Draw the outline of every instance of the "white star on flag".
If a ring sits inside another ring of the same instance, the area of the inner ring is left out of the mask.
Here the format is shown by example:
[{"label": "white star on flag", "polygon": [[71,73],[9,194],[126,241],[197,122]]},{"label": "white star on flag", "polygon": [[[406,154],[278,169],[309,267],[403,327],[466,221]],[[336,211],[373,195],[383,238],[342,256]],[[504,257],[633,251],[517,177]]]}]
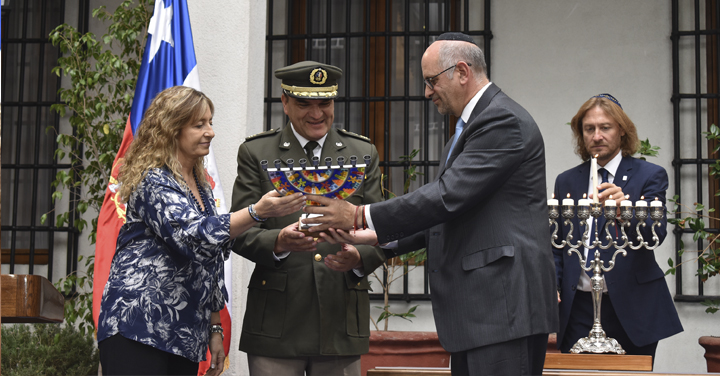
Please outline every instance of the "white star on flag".
[{"label": "white star on flag", "polygon": [[148,28],[148,34],[152,35],[150,47],[149,62],[152,61],[160,47],[162,40],[174,47],[174,43],[172,35],[172,30],[171,23],[173,15],[173,11],[172,4],[166,8],[163,0],[159,0],[155,5],[154,13],[150,20]]}]

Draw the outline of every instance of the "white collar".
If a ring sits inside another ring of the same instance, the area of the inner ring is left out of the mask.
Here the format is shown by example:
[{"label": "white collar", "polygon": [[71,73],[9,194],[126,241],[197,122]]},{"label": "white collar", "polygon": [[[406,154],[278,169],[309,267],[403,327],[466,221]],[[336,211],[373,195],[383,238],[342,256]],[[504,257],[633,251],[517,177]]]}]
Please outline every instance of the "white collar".
[{"label": "white collar", "polygon": [[[293,124],[291,122],[291,128],[293,133],[303,149],[307,143],[311,141],[305,138],[296,131]],[[322,151],[323,144],[327,137],[327,132],[322,138],[316,141],[319,145],[319,146]]]},{"label": "white collar", "polygon": [[483,94],[491,84],[489,81],[485,86],[482,87],[468,103],[465,107],[460,117],[462,118],[464,123],[467,124],[470,116],[476,105],[479,100]]},{"label": "white collar", "polygon": [[613,177],[616,176],[616,173],[622,160],[622,150],[619,150],[615,157],[611,160],[604,166],[599,166],[599,163],[598,166],[600,168],[605,168]]}]

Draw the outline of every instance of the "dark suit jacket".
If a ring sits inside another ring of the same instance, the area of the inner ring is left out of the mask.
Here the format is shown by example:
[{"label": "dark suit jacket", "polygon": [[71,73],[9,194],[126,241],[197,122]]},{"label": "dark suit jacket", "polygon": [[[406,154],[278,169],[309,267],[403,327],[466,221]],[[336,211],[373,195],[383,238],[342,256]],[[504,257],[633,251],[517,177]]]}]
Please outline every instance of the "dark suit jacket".
[{"label": "dark suit jacket", "polygon": [[[298,221],[302,211],[283,217],[271,218],[237,237],[233,251],[256,263],[248,288],[247,305],[240,342],[240,349],[250,354],[272,357],[285,357],[331,355],[359,355],[367,352],[369,345],[369,285],[367,277],[360,278],[352,271],[342,273],[330,270],[322,261],[326,255],[339,251],[341,246],[324,243],[319,244],[316,252],[297,252],[278,262],[272,256],[275,241],[281,229]],[[257,202],[261,196],[274,188],[267,175],[260,167],[261,160],[272,162],[278,158],[282,160],[308,158],[288,124],[283,130],[268,131],[248,138],[240,147],[238,153],[238,173],[233,191],[232,212]],[[366,172],[366,179],[361,187],[347,200],[355,205],[368,204],[381,200],[379,158],[376,149],[365,137],[332,128],[323,146],[321,161],[328,156],[335,158],[339,156],[349,157],[353,154],[361,160],[364,155],[371,155],[372,161]],[[371,274],[385,259],[379,247],[357,246],[362,258],[365,276]]]},{"label": "dark suit jacket", "polygon": [[[654,252],[643,248],[634,251],[628,248],[627,256],[618,255],[614,269],[604,274],[610,299],[623,328],[636,346],[644,346],[677,333],[683,330],[662,272],[656,261]],[[644,196],[648,202],[656,197],[665,204],[668,179],[666,171],[661,167],[648,162],[630,157],[624,157],[617,170],[613,183],[622,188],[623,194],[630,194],[630,200],[634,202]],[[577,254],[567,255],[567,248],[562,250],[553,248],[554,253],[558,285],[561,289],[560,318],[560,329],[558,333],[557,344],[562,343],[581,271]],[[589,161],[558,175],[555,185],[555,197],[565,197],[569,192],[572,198],[580,198],[588,189],[590,170]],[[644,239],[652,244],[652,234],[650,227],[652,220],[648,218],[645,227],[640,229]],[[583,236],[576,216],[573,220],[573,241],[577,242]],[[667,234],[665,216],[660,227],[654,228],[661,242]],[[627,236],[637,245],[635,229],[637,220],[633,218],[630,229],[626,229]],[[607,262],[615,251],[612,247],[606,250],[600,250],[602,259]],[[570,226],[561,226],[558,236],[558,242],[565,238]],[[614,237],[622,234],[611,226],[610,233]]]},{"label": "dark suit jacket", "polygon": [[[371,205],[370,214],[381,243],[408,237],[399,243],[398,254],[428,243],[428,262],[433,311],[440,342],[447,351],[457,352],[536,334],[554,332],[557,328],[557,303],[553,261],[548,245],[544,144],[539,129],[530,115],[493,84],[484,93],[475,107],[446,165],[442,165],[436,180],[406,195],[381,203]],[[448,149],[447,145],[441,163],[445,161]],[[433,227],[430,231],[415,233]]]}]

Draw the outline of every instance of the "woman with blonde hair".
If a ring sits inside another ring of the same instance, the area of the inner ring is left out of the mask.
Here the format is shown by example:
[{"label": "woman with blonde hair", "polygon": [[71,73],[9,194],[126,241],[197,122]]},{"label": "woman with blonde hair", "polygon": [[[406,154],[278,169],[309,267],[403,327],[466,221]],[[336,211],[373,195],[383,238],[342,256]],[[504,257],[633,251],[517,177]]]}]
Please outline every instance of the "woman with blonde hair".
[{"label": "woman with blonde hair", "polygon": [[266,218],[286,215],[300,210],[305,202],[301,194],[281,197],[274,190],[266,194],[255,204],[230,214],[217,215],[211,188],[204,170],[203,159],[209,152],[210,143],[215,135],[212,126],[214,107],[212,101],[202,93],[189,87],[175,86],[160,92],[151,104],[127,153],[119,175],[121,200],[126,203],[126,221],[119,233],[116,251],[102,299],[97,335],[103,373],[107,375],[196,375],[209,346],[211,354],[210,376],[221,374],[224,365],[223,334],[219,313],[227,296],[224,284],[224,262],[229,256],[235,237]]}]

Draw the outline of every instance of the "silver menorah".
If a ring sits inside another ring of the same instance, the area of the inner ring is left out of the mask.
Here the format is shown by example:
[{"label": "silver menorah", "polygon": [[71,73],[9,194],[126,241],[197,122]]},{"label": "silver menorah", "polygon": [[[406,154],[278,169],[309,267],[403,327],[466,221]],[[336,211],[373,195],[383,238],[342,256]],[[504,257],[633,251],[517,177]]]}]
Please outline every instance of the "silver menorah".
[{"label": "silver menorah", "polygon": [[[647,201],[637,201],[635,207],[628,201],[623,201],[620,207],[620,215],[619,219],[621,236],[616,242],[611,235],[609,229],[616,226],[615,221],[617,213],[617,207],[612,199],[607,200],[603,210],[602,204],[581,200],[577,206],[577,215],[580,221],[579,226],[585,227],[581,240],[573,243],[573,226],[572,219],[575,215],[575,205],[562,205],[562,214],[565,226],[570,225],[567,238],[556,244],[559,225],[556,220],[560,217],[559,206],[553,198],[548,204],[550,228],[554,227],[552,234],[551,244],[556,248],[563,249],[567,246],[569,256],[573,252],[578,255],[580,266],[585,272],[592,270],[593,274],[591,279],[594,318],[593,325],[588,337],[582,338],[569,350],[573,353],[589,352],[594,353],[611,353],[624,354],[625,352],[615,339],[607,337],[601,325],[601,295],[604,289],[604,280],[601,273],[611,271],[615,265],[615,259],[618,254],[627,255],[626,248],[637,250],[641,248],[653,250],[659,246],[660,242],[655,230],[664,216],[664,209],[661,203],[657,200],[652,203],[649,209],[649,215],[653,222],[651,226],[653,245],[645,241],[640,231],[641,226],[645,228],[648,215]],[[637,245],[630,241],[624,228],[630,228],[634,210],[634,217],[638,220],[636,227]],[[600,257],[600,249],[604,250],[612,247],[616,250],[606,266]],[[602,214],[607,221],[600,233],[605,233],[607,244],[603,245],[597,227],[598,219]],[[593,217],[594,241],[588,245],[590,228],[585,223],[591,216]],[[586,267],[587,259],[583,256],[586,245],[589,250],[595,250],[593,259]]]}]

